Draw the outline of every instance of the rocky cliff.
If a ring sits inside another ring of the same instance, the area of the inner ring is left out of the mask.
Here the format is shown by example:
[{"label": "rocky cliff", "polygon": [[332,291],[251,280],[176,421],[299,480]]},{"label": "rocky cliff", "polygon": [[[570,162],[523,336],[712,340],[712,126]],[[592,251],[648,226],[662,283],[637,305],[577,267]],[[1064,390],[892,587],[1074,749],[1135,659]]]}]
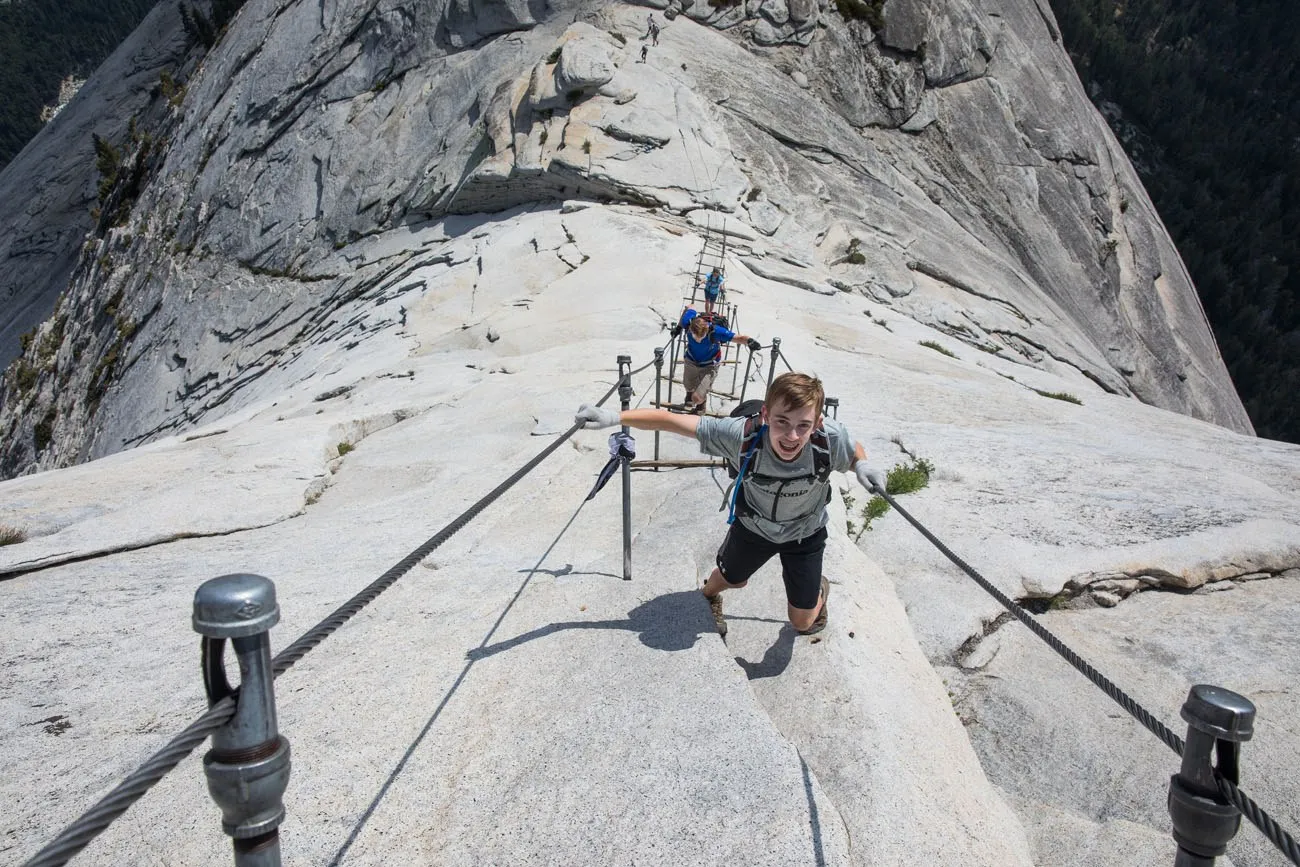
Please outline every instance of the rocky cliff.
[{"label": "rocky cliff", "polygon": [[[1183,272],[1133,173],[1083,98],[1043,5],[767,1],[748,5],[252,3],[210,52],[187,56],[182,93],[120,143],[121,163],[65,295],[5,379],[4,460],[0,521],[26,538],[0,549],[4,754],[15,847],[27,855],[203,708],[188,609],[195,585],[211,575],[250,570],[276,579],[284,612],[275,647],[302,633],[568,428],[573,408],[608,388],[619,353],[645,364],[688,293],[705,233],[728,238],[728,286],[744,333],[781,338],[791,364],[820,374],[876,467],[924,456],[936,470],[907,505],[1007,594],[1045,609],[1044,621],[1172,726],[1189,684],[1206,680],[1249,694],[1261,708],[1246,788],[1294,829],[1300,670],[1284,635],[1300,609],[1300,448],[1252,438]],[[622,582],[615,492],[577,509],[606,453],[601,434],[585,432],[280,681],[281,722],[295,749],[285,846],[291,863],[1169,864],[1173,857],[1163,794],[1176,757],[1040,647],[893,513],[862,532],[863,492],[841,477],[831,523],[832,624],[815,644],[783,625],[784,597],[775,564],[727,600],[730,635],[721,643],[695,590],[724,531],[709,470],[633,474],[634,581]],[[132,862],[143,848],[170,863],[228,863],[228,847],[191,759],[86,851],[86,863]],[[1239,866],[1283,863],[1249,827],[1230,850]],[[698,458],[691,443],[665,439],[665,457]],[[657,45],[642,39],[648,14],[664,26]],[[635,401],[649,401],[654,384],[640,373]]]},{"label": "rocky cliff", "polygon": [[[723,211],[748,228],[743,253],[796,283],[876,297],[966,342],[1076,376],[1093,387],[1249,431],[1180,262],[1127,162],[1079,88],[1045,5],[892,2],[843,7],[774,1],[761,4],[690,5],[640,63],[642,23],[605,4],[327,4],[311,12],[296,5],[250,2],[184,82],[183,99],[160,100],[133,140],[119,141],[123,163],[96,233],[82,244],[56,219],[15,232],[7,257],[22,256],[21,236],[61,231],[46,257],[76,256],[75,271],[55,309],[4,379],[5,472],[64,465],[175,431],[244,402],[247,384],[310,354],[310,347],[345,329],[358,341],[383,323],[361,330],[335,315],[352,300],[391,296],[415,265],[442,252],[393,248],[401,233],[441,217],[572,198],[634,205],[669,215]],[[50,288],[37,282],[14,291],[20,307],[47,304]],[[147,24],[163,44],[177,37],[175,20],[157,14]],[[64,126],[53,126],[32,144],[33,156],[51,152]],[[108,82],[91,81],[78,101],[92,106]],[[19,159],[2,178],[40,168]]]}]

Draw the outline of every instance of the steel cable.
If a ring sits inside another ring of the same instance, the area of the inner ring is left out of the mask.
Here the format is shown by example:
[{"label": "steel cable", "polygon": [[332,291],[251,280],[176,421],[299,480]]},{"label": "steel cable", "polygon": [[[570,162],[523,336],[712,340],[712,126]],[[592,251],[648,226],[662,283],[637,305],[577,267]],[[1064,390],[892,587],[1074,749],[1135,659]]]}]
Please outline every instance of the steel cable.
[{"label": "steel cable", "polygon": [[[236,711],[235,695],[219,701],[121,782],[94,806],[70,825],[26,863],[23,867],[62,867],[176,766],[212,733],[228,722]],[[273,658],[273,675],[278,678],[428,555],[458,531],[567,441],[581,426],[575,424],[517,471],[428,540],[279,653]],[[625,377],[621,377],[595,404],[600,407],[616,392]],[[654,361],[628,374],[627,378],[652,366]]]},{"label": "steel cable", "polygon": [[[872,490],[887,502],[943,554],[1007,609],[1012,615],[1110,697],[1181,757],[1184,750],[1184,741],[1176,734],[1065,644],[1019,604],[1005,595],[951,550],[888,494],[878,490]],[[1215,767],[1214,773],[1221,793],[1295,864],[1300,865],[1300,848],[1292,837],[1269,815],[1233,783],[1224,778]]]}]

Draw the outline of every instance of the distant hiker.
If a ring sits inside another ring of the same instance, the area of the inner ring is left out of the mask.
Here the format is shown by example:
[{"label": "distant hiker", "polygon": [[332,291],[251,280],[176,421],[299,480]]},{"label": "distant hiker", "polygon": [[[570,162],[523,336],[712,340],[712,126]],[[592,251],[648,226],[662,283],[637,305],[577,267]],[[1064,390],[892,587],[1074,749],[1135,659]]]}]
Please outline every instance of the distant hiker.
[{"label": "distant hiker", "polygon": [[642,45],[640,53],[640,59],[638,62],[645,64],[648,53],[648,46]]},{"label": "distant hiker", "polygon": [[731,343],[747,346],[752,352],[762,347],[759,342],[748,336],[738,334],[715,322],[711,316],[702,316],[693,308],[688,307],[671,333],[674,337],[685,331],[686,337],[683,359],[683,382],[687,395],[685,403],[697,414],[703,412],[722,357],[722,344]]},{"label": "distant hiker", "polygon": [[620,411],[583,404],[574,421],[592,429],[622,425],[643,430],[659,430],[696,438],[703,453],[724,458],[739,466],[730,527],[716,557],[716,565],[701,590],[720,618],[722,591],[745,586],[752,575],[774,555],[780,556],[788,606],[787,619],[800,634],[812,635],[826,628],[829,583],[822,573],[828,515],[826,507],[833,493],[829,472],[852,470],[866,490],[883,490],[886,482],[883,472],[866,468],[866,451],[839,421],[823,416],[824,390],[819,379],[802,373],[788,373],[776,378],[769,387],[759,417],[762,425],[746,434],[753,422],[747,418],[700,418],[653,409]]},{"label": "distant hiker", "polygon": [[643,40],[649,38],[656,28],[656,23],[652,12],[647,16],[647,30],[645,35],[641,39]]},{"label": "distant hiker", "polygon": [[712,314],[714,305],[718,299],[722,289],[724,278],[719,267],[714,267],[705,282],[704,288],[705,300],[705,310],[706,314]]},{"label": "distant hiker", "polygon": [[650,35],[652,40],[652,44],[657,47],[660,33],[660,26],[654,22],[652,17],[650,25]]}]

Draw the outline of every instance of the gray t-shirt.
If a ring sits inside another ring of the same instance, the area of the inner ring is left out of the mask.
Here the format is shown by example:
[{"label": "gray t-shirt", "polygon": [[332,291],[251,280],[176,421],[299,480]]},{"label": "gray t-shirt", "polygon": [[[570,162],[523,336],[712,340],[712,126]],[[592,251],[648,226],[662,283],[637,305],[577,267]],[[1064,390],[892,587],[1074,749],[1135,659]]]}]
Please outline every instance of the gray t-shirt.
[{"label": "gray t-shirt", "polygon": [[[737,520],[746,528],[775,543],[793,541],[812,535],[828,522],[826,506],[830,500],[831,481],[820,482],[816,479],[813,446],[809,443],[792,462],[781,461],[773,451],[765,433],[761,448],[756,450],[746,471],[742,494],[745,508],[737,507]],[[739,469],[745,422],[744,418],[720,418],[702,417],[695,433],[703,453],[728,459]],[[844,425],[831,418],[825,418],[824,426],[829,444],[832,471],[848,472],[853,463],[853,439]]]}]

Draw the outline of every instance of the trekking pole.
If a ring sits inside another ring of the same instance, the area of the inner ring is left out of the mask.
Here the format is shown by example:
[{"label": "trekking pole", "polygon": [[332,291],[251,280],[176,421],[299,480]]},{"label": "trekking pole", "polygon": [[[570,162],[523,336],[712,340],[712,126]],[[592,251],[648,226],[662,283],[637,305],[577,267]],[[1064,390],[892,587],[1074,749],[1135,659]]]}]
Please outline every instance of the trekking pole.
[{"label": "trekking pole", "polygon": [[[655,403],[657,407],[662,406],[661,399],[661,394],[662,374],[664,350],[661,346],[654,349],[654,361],[656,373],[655,392],[656,390]],[[654,433],[654,458],[656,462],[659,461],[660,433],[657,429]],[[658,472],[658,466],[654,469]]]},{"label": "trekking pole", "polygon": [[[229,722],[212,733],[212,746],[202,761],[210,795],[221,810],[223,831],[232,838],[236,867],[281,867],[281,855],[278,828],[285,815],[282,798],[290,776],[290,747],[286,738],[278,733],[269,630],[280,619],[274,584],[263,576],[233,573],[206,581],[196,590],[193,606],[193,628],[203,636],[201,644],[204,681],[210,707],[233,695],[237,707]],[[242,678],[237,691],[228,684],[223,655],[229,638]]]},{"label": "trekking pole", "polygon": [[[623,580],[631,581],[631,536],[630,461],[625,458],[622,462],[621,470],[622,480],[623,530]],[[619,373],[619,393],[622,411],[630,410],[630,401],[633,391],[630,378],[631,356],[621,355],[618,357]],[[627,425],[622,425],[622,431],[625,435],[629,433]]]},{"label": "trekking pole", "polygon": [[776,363],[780,355],[780,347],[781,339],[774,336],[771,348],[771,356],[769,373],[767,383],[768,381],[769,388],[775,376]]},{"label": "trekking pole", "polygon": [[1234,784],[1238,781],[1239,744],[1252,738],[1255,706],[1247,699],[1227,689],[1201,684],[1192,687],[1180,715],[1189,724],[1180,771],[1171,777],[1168,800],[1174,838],[1178,846],[1174,867],[1213,867],[1217,857],[1223,855],[1240,826],[1241,812],[1223,797],[1215,778],[1216,771]]}]

